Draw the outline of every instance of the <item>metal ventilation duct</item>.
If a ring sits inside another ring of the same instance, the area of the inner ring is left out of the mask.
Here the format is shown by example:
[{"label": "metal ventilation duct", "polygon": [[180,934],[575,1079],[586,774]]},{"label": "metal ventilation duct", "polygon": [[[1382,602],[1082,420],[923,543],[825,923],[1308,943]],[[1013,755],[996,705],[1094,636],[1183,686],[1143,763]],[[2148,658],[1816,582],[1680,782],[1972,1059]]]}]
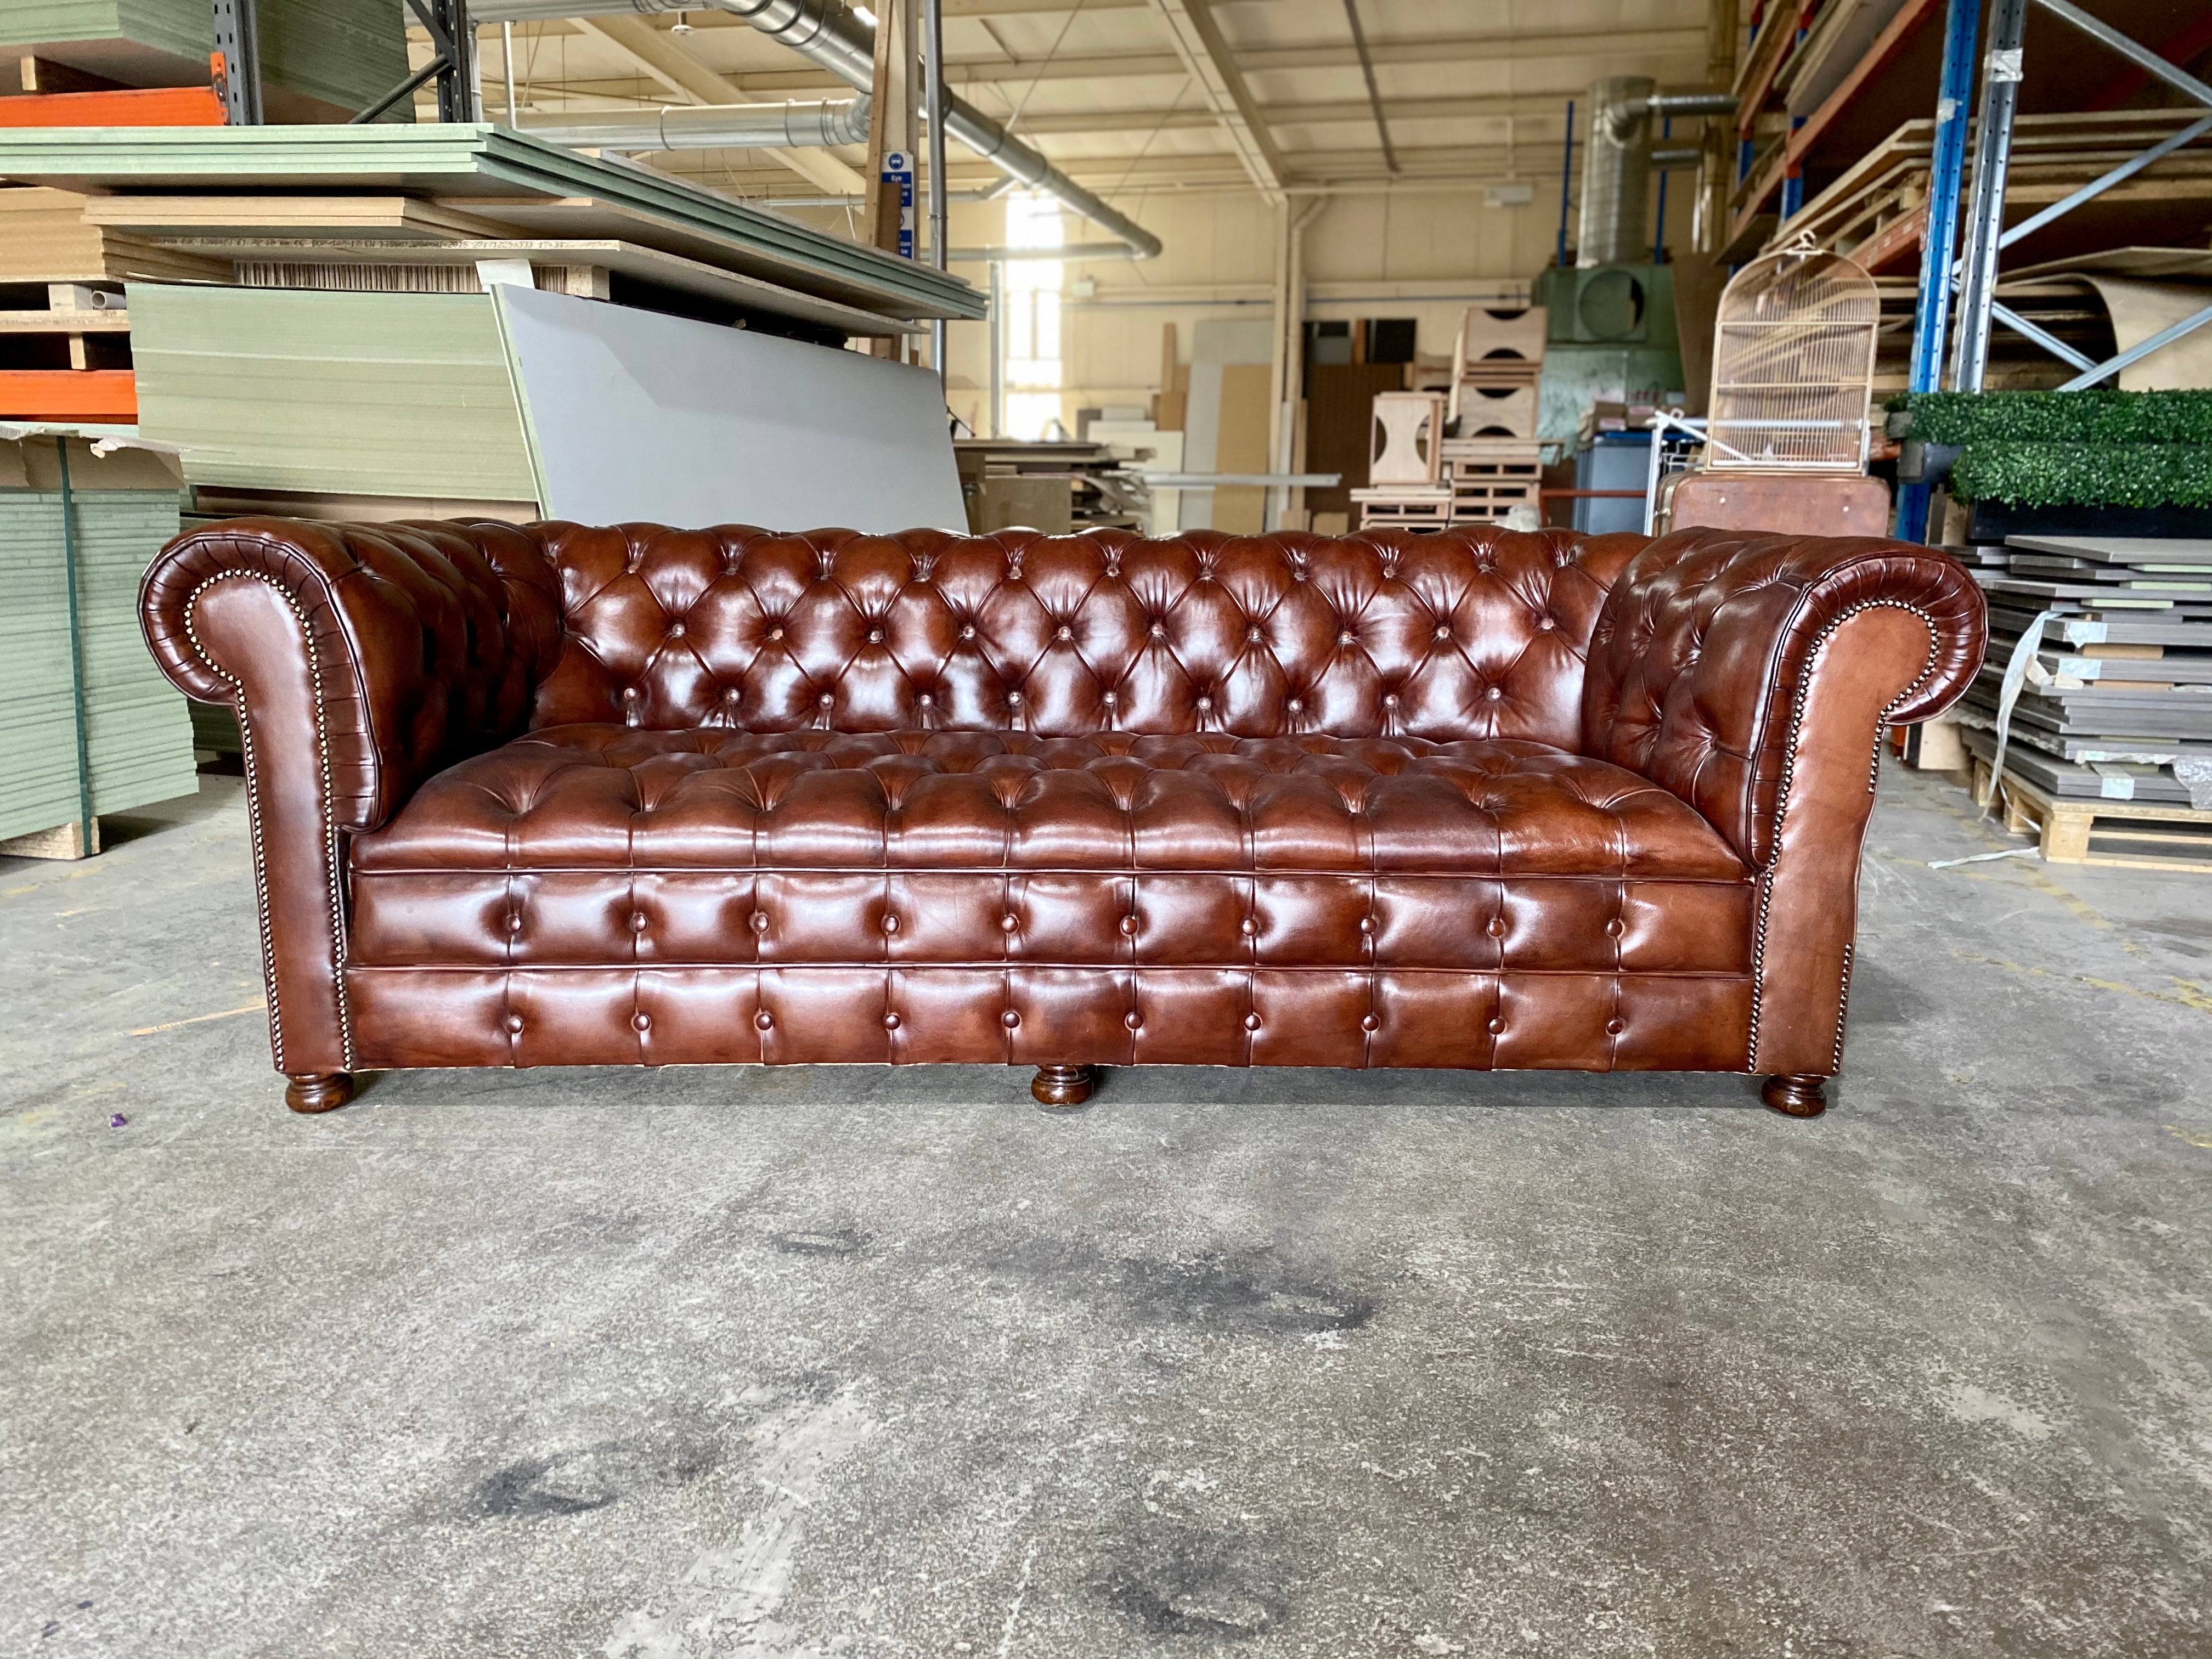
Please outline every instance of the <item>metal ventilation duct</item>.
[{"label": "metal ventilation duct", "polygon": [[1651,105],[1656,82],[1647,77],[1616,77],[1595,82],[1588,94],[1593,114],[1585,150],[1585,167],[1579,219],[1577,263],[1581,268],[1637,261],[1644,257],[1649,246],[1646,222],[1652,133]]},{"label": "metal ventilation duct", "polygon": [[[717,9],[739,17],[831,73],[864,95],[872,90],[874,31],[836,0],[688,0],[681,7],[673,0],[475,0],[470,9],[473,20],[486,23],[626,13],[659,14],[680,9]],[[961,98],[946,99],[945,131],[1008,175],[1059,200],[1067,210],[1100,227],[1130,247],[1132,258],[1154,258],[1163,249],[1159,240],[1053,167],[1044,156]]]},{"label": "metal ventilation duct", "polygon": [[866,97],[840,101],[823,100],[753,105],[705,106],[670,105],[642,109],[575,111],[521,115],[517,126],[531,136],[578,147],[600,147],[631,152],[726,148],[789,148],[865,143],[868,135],[871,99]]}]

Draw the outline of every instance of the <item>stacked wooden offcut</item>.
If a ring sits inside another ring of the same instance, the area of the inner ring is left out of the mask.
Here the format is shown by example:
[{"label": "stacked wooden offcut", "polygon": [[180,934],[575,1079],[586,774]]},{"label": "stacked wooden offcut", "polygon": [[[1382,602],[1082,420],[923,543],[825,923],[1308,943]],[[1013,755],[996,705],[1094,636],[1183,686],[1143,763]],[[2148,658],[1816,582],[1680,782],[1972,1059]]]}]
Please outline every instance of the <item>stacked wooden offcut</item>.
[{"label": "stacked wooden offcut", "polygon": [[85,222],[86,197],[58,188],[0,188],[0,419],[130,423],[137,417],[124,288],[126,280],[230,281],[232,264],[162,248],[141,237]]},{"label": "stacked wooden offcut", "polygon": [[2014,535],[2002,551],[1979,550],[1974,572],[1990,599],[1989,660],[1966,702],[1988,726],[1967,727],[1963,740],[1974,758],[1978,798],[1989,799],[2005,668],[2038,616],[2051,612],[2028,658],[2010,720],[1998,792],[2012,828],[2039,830],[2047,859],[2212,869],[2212,541],[2160,538]]}]

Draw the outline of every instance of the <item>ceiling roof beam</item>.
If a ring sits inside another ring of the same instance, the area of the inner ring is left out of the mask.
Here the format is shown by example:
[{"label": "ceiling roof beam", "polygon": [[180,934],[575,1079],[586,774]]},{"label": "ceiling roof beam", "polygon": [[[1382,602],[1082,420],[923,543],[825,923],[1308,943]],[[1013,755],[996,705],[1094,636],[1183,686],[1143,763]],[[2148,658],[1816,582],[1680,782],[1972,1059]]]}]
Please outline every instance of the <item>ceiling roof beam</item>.
[{"label": "ceiling roof beam", "polygon": [[[1198,83],[1211,110],[1251,178],[1263,194],[1279,195],[1287,173],[1266,121],[1211,11],[1211,0],[1154,0],[1180,57]],[[1036,125],[1040,118],[1030,118],[1030,131],[1045,131]]]},{"label": "ceiling roof beam", "polygon": [[[611,15],[572,19],[578,28],[613,47],[647,76],[675,94],[696,104],[708,105],[756,102],[737,84],[705,65],[684,47],[678,37],[649,27],[638,16]],[[822,190],[852,193],[865,189],[862,175],[844,162],[822,150],[775,149],[765,152]]]},{"label": "ceiling roof beam", "polygon": [[[1047,62],[972,58],[947,60],[948,82],[957,87],[994,83],[1160,77],[1183,74],[1188,65],[1174,52],[1066,53]],[[1588,60],[1595,55],[1587,33],[1513,37],[1460,36],[1369,42],[1370,58],[1377,65],[1472,62]],[[1238,52],[1238,62],[1247,75],[1279,70],[1357,68],[1358,58],[1349,45],[1319,45],[1249,48]],[[1701,60],[1706,45],[1703,30],[1686,29],[1626,31],[1607,36],[1603,55],[1607,64],[1631,58],[1675,58]],[[749,93],[787,96],[825,90],[844,91],[844,83],[817,70],[807,68],[738,72],[727,77]],[[538,82],[539,88],[562,84],[579,92],[595,83],[580,76],[564,82]]]}]

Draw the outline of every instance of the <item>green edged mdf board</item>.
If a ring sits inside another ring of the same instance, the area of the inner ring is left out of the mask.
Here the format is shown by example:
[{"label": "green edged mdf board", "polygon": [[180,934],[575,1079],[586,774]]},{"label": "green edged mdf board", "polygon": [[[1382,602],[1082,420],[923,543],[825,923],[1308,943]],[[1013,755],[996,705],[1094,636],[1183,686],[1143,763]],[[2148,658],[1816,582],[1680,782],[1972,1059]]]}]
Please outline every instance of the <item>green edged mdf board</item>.
[{"label": "green edged mdf board", "polygon": [[[307,121],[343,118],[392,89],[409,74],[402,6],[377,0],[258,0],[256,21],[266,102],[274,119]],[[0,48],[8,56],[34,55],[131,87],[206,85],[214,38],[212,0],[0,0]],[[412,121],[412,100],[404,100],[381,119]]]},{"label": "green edged mdf board", "polygon": [[[141,455],[96,459],[82,441],[70,441],[70,505],[76,529],[77,651],[72,651],[64,504],[52,437],[0,445],[0,842],[77,824],[81,809],[77,718],[83,708],[92,812],[117,813],[196,792],[192,731],[185,699],[161,677],[139,633],[137,590],[145,568],[179,526],[177,488],[113,488],[113,482],[139,483],[159,465]],[[74,665],[80,654],[83,668],[81,699]]]},{"label": "green edged mdf board", "polygon": [[184,446],[185,479],[192,484],[289,494],[392,497],[486,512],[507,503],[534,514],[538,493],[508,361],[489,295],[393,294],[132,283],[129,289],[142,435]]}]

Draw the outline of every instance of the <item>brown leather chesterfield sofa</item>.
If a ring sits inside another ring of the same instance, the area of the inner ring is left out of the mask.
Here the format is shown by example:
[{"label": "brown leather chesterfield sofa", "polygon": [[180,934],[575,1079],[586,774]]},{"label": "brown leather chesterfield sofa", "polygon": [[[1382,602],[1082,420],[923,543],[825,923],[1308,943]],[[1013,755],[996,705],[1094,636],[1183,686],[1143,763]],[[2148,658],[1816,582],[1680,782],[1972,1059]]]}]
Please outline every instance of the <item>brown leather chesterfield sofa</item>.
[{"label": "brown leather chesterfield sofa", "polygon": [[247,518],[194,532],[167,547],[144,579],[142,621],[156,659],[185,693],[234,706],[241,724],[274,1055],[298,1111],[338,1107],[362,1069],[500,1065],[999,1061],[1035,1066],[1041,1103],[1080,1104],[1103,1064],[1705,1070],[1768,1074],[1768,1104],[1810,1116],[1839,1062],[1861,854],[1881,727],[1940,712],[1973,678],[1986,641],[1983,598],[1952,560],[1900,544],[1691,531],[1662,539],[1489,531],[1272,537],[807,532],[453,521],[342,526]]}]

